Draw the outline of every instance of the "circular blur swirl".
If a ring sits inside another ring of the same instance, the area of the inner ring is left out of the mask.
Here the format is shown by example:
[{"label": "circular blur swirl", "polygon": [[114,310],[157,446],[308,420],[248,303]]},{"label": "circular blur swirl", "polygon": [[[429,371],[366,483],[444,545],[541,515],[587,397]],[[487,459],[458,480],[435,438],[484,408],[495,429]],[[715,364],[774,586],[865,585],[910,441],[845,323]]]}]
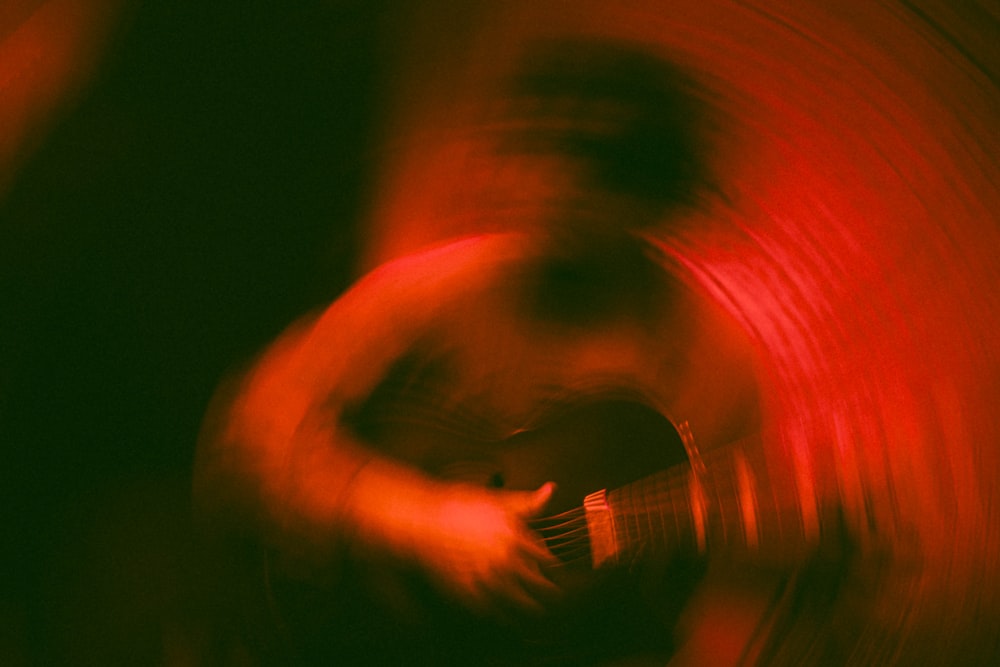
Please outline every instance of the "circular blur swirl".
[{"label": "circular blur swirl", "polygon": [[706,155],[720,191],[682,223],[666,227],[661,240],[681,258],[698,284],[734,316],[758,349],[767,429],[779,449],[828,493],[844,498],[846,520],[870,521],[874,530],[890,537],[897,556],[886,566],[848,576],[829,612],[803,619],[769,655],[772,662],[798,664],[834,658],[849,664],[977,664],[1000,650],[1000,412],[994,405],[1000,397],[1000,168],[1000,48],[1000,7],[994,2],[879,2],[808,3],[756,0],[686,0],[664,3],[636,1],[620,3],[505,3],[503,8],[479,6],[452,15],[431,1],[407,25],[414,48],[431,48],[418,58],[399,57],[404,71],[387,140],[381,196],[371,221],[368,265],[444,237],[484,229],[481,184],[502,182],[503,175],[484,167],[474,128],[494,99],[488,88],[532,41],[568,36],[627,42],[691,71],[704,85],[703,96],[718,122]]}]

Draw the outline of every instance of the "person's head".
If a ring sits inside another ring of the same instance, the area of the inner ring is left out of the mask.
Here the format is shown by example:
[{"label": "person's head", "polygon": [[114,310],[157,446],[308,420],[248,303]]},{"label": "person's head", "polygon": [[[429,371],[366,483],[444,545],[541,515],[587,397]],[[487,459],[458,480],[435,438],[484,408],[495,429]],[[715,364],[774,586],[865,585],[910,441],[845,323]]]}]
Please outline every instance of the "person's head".
[{"label": "person's head", "polygon": [[[585,226],[606,224],[642,227],[696,202],[709,183],[702,141],[703,116],[696,86],[688,76],[654,55],[631,45],[611,42],[579,40],[542,43],[527,51],[509,85],[507,104],[500,123],[499,158],[517,160],[526,165],[543,165],[525,178],[549,179],[548,196],[562,197],[563,214]],[[630,219],[610,219],[623,214]]]}]

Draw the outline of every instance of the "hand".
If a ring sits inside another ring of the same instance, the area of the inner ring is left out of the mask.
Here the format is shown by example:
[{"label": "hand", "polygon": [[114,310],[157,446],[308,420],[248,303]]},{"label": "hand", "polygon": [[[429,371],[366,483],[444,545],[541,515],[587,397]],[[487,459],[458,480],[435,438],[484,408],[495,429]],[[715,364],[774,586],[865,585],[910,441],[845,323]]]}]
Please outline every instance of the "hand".
[{"label": "hand", "polygon": [[541,512],[553,493],[554,484],[550,482],[533,491],[495,491],[464,484],[443,484],[412,521],[411,543],[416,560],[443,591],[478,613],[504,613],[509,609],[539,613],[558,592],[558,587],[543,573],[543,567],[556,560],[536,534],[527,527],[525,521]]}]

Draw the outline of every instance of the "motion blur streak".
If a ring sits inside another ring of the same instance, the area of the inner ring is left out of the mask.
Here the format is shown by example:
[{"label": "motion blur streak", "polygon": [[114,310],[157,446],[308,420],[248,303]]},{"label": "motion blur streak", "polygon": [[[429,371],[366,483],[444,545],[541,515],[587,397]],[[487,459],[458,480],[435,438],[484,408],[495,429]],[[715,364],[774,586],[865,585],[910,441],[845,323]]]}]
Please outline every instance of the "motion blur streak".
[{"label": "motion blur streak", "polygon": [[13,0],[0,6],[0,199],[4,195],[17,168],[44,133],[54,118],[82,87],[91,74],[104,47],[109,30],[114,26],[121,0],[90,2],[83,0]]},{"label": "motion blur streak", "polygon": [[[402,105],[387,143],[392,149],[374,222],[369,264],[441,237],[467,230],[474,218],[477,163],[467,121],[484,99],[471,82],[487,79],[515,59],[518,46],[540,37],[569,34],[631,41],[701,74],[721,123],[711,157],[724,196],[661,237],[661,243],[684,262],[698,282],[738,319],[759,349],[767,429],[820,495],[840,495],[850,519],[891,537],[896,554],[890,569],[844,587],[828,632],[854,637],[842,656],[858,664],[967,664],[997,654],[1000,629],[1000,419],[994,406],[1000,390],[1000,269],[998,95],[1000,9],[994,2],[867,2],[825,3],[701,0],[696,2],[518,3],[466,12],[463,44],[436,41],[437,49],[473,52],[449,71],[439,54],[425,72],[408,59],[411,82],[459,82],[449,95],[417,105]],[[435,3],[427,3],[413,43],[425,42],[447,22]],[[860,594],[876,596],[875,612],[858,614]]]}]

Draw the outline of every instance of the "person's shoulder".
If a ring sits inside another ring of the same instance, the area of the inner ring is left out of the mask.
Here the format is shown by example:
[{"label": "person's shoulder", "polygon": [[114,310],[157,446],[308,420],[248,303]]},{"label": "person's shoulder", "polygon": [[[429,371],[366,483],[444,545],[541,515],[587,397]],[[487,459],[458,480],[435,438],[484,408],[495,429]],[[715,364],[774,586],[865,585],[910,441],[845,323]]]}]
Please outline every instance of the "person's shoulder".
[{"label": "person's shoulder", "polygon": [[459,279],[468,281],[471,286],[484,279],[488,280],[509,266],[522,262],[532,254],[537,246],[528,234],[511,232],[480,234],[450,239],[420,248],[411,253],[391,259],[371,271],[363,280],[371,279],[379,281],[388,279],[399,284],[419,285],[426,282],[439,283]]},{"label": "person's shoulder", "polygon": [[516,261],[530,254],[534,246],[531,235],[523,232],[493,232],[450,238],[421,248],[412,253],[393,260],[390,264],[417,265],[429,263],[445,268],[452,263],[460,264],[469,263],[485,266],[501,264],[507,261]]}]

